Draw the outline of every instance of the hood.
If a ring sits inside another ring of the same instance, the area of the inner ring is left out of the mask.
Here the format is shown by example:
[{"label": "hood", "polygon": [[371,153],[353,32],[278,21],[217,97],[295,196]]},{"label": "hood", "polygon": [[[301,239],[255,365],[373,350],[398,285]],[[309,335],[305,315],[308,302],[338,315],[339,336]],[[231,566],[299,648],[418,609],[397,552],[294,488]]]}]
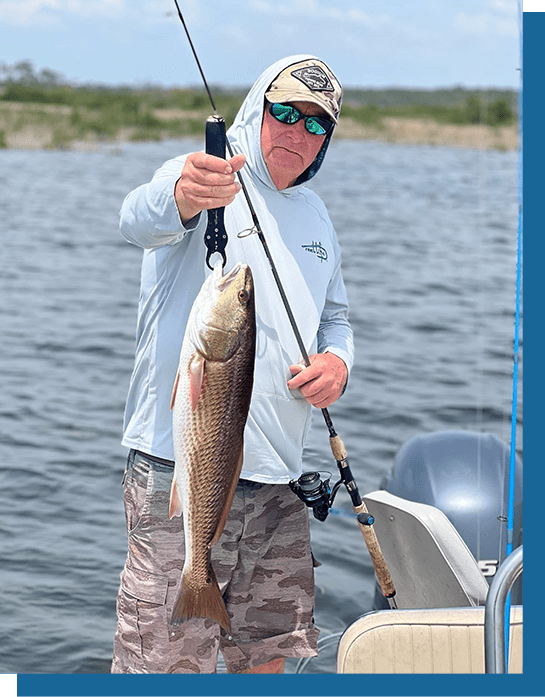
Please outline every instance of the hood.
[{"label": "hood", "polygon": [[[276,62],[263,72],[253,85],[240,108],[232,125],[228,130],[227,135],[234,151],[245,153],[247,160],[246,167],[264,184],[268,187],[277,190],[269,174],[261,149],[261,130],[265,95],[270,85],[283,70],[293,64],[316,57],[311,55],[303,54],[286,57]],[[281,190],[289,194],[313,177],[318,171],[323,161],[332,136],[335,129],[332,129],[325,138],[323,145],[314,161],[298,178],[292,187]]]}]

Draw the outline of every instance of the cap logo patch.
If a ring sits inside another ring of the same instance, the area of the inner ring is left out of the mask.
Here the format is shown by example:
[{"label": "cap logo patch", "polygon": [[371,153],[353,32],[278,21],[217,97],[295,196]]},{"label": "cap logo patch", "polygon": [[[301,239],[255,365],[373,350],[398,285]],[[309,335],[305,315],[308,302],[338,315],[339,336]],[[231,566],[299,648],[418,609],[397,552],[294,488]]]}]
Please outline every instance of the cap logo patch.
[{"label": "cap logo patch", "polygon": [[318,66],[311,66],[298,69],[291,72],[291,75],[299,80],[312,91],[334,91],[334,88],[328,76],[322,68]]}]

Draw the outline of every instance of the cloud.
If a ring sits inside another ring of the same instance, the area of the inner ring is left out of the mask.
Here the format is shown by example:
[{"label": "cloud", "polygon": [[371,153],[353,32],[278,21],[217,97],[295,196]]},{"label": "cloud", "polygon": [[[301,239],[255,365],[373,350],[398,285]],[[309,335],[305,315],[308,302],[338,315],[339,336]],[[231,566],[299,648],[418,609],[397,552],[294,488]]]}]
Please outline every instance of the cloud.
[{"label": "cloud", "polygon": [[84,17],[110,17],[119,16],[125,8],[125,0],[0,0],[0,22],[13,25],[24,26],[48,25],[59,24],[68,15]]},{"label": "cloud", "polygon": [[488,0],[488,4],[491,8],[504,13],[511,15],[516,14],[517,10],[516,3],[513,2],[513,0]]},{"label": "cloud", "polygon": [[306,20],[317,19],[329,19],[339,22],[345,22],[351,24],[358,24],[372,27],[391,23],[391,17],[385,13],[371,15],[356,7],[345,10],[328,4],[321,5],[315,0],[294,0],[288,3],[277,3],[266,0],[250,0],[249,7],[254,11],[283,17],[290,16],[303,16]]},{"label": "cloud", "polygon": [[60,5],[59,0],[0,0],[0,22],[15,25],[27,25],[35,23],[44,24],[49,24],[56,23],[55,18],[51,13],[58,9]]},{"label": "cloud", "polygon": [[454,17],[454,23],[455,27],[465,34],[473,36],[497,36],[514,37],[519,35],[518,16],[516,3],[511,0],[487,0],[484,11],[473,13],[459,12]]}]

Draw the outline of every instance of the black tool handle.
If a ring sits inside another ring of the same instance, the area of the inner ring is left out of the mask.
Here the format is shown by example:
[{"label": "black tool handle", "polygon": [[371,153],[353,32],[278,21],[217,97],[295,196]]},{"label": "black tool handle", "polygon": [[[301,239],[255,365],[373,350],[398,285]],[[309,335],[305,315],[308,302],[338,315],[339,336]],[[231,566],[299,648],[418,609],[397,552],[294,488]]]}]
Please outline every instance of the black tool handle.
[{"label": "black tool handle", "polygon": [[206,153],[225,159],[226,157],[226,140],[225,121],[223,117],[218,115],[212,115],[207,118],[205,135],[206,147]]},{"label": "black tool handle", "polygon": [[[209,268],[213,268],[210,262],[210,257],[217,252],[222,256],[222,266],[225,266],[227,260],[225,250],[228,239],[224,224],[224,208],[208,209],[208,222],[204,239],[207,250],[206,262]],[[213,115],[207,118],[205,135],[206,153],[225,159],[226,155],[226,141],[225,122],[224,118],[218,115]]]}]

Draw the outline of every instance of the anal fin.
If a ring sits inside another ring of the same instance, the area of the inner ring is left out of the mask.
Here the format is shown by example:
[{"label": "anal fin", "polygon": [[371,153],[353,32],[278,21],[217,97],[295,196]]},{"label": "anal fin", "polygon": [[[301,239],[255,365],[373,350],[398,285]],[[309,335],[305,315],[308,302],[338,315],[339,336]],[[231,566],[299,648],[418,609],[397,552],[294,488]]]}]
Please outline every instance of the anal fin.
[{"label": "anal fin", "polygon": [[171,397],[170,408],[171,412],[174,407],[175,402],[177,393],[177,391],[180,377],[179,370],[176,375]]}]

